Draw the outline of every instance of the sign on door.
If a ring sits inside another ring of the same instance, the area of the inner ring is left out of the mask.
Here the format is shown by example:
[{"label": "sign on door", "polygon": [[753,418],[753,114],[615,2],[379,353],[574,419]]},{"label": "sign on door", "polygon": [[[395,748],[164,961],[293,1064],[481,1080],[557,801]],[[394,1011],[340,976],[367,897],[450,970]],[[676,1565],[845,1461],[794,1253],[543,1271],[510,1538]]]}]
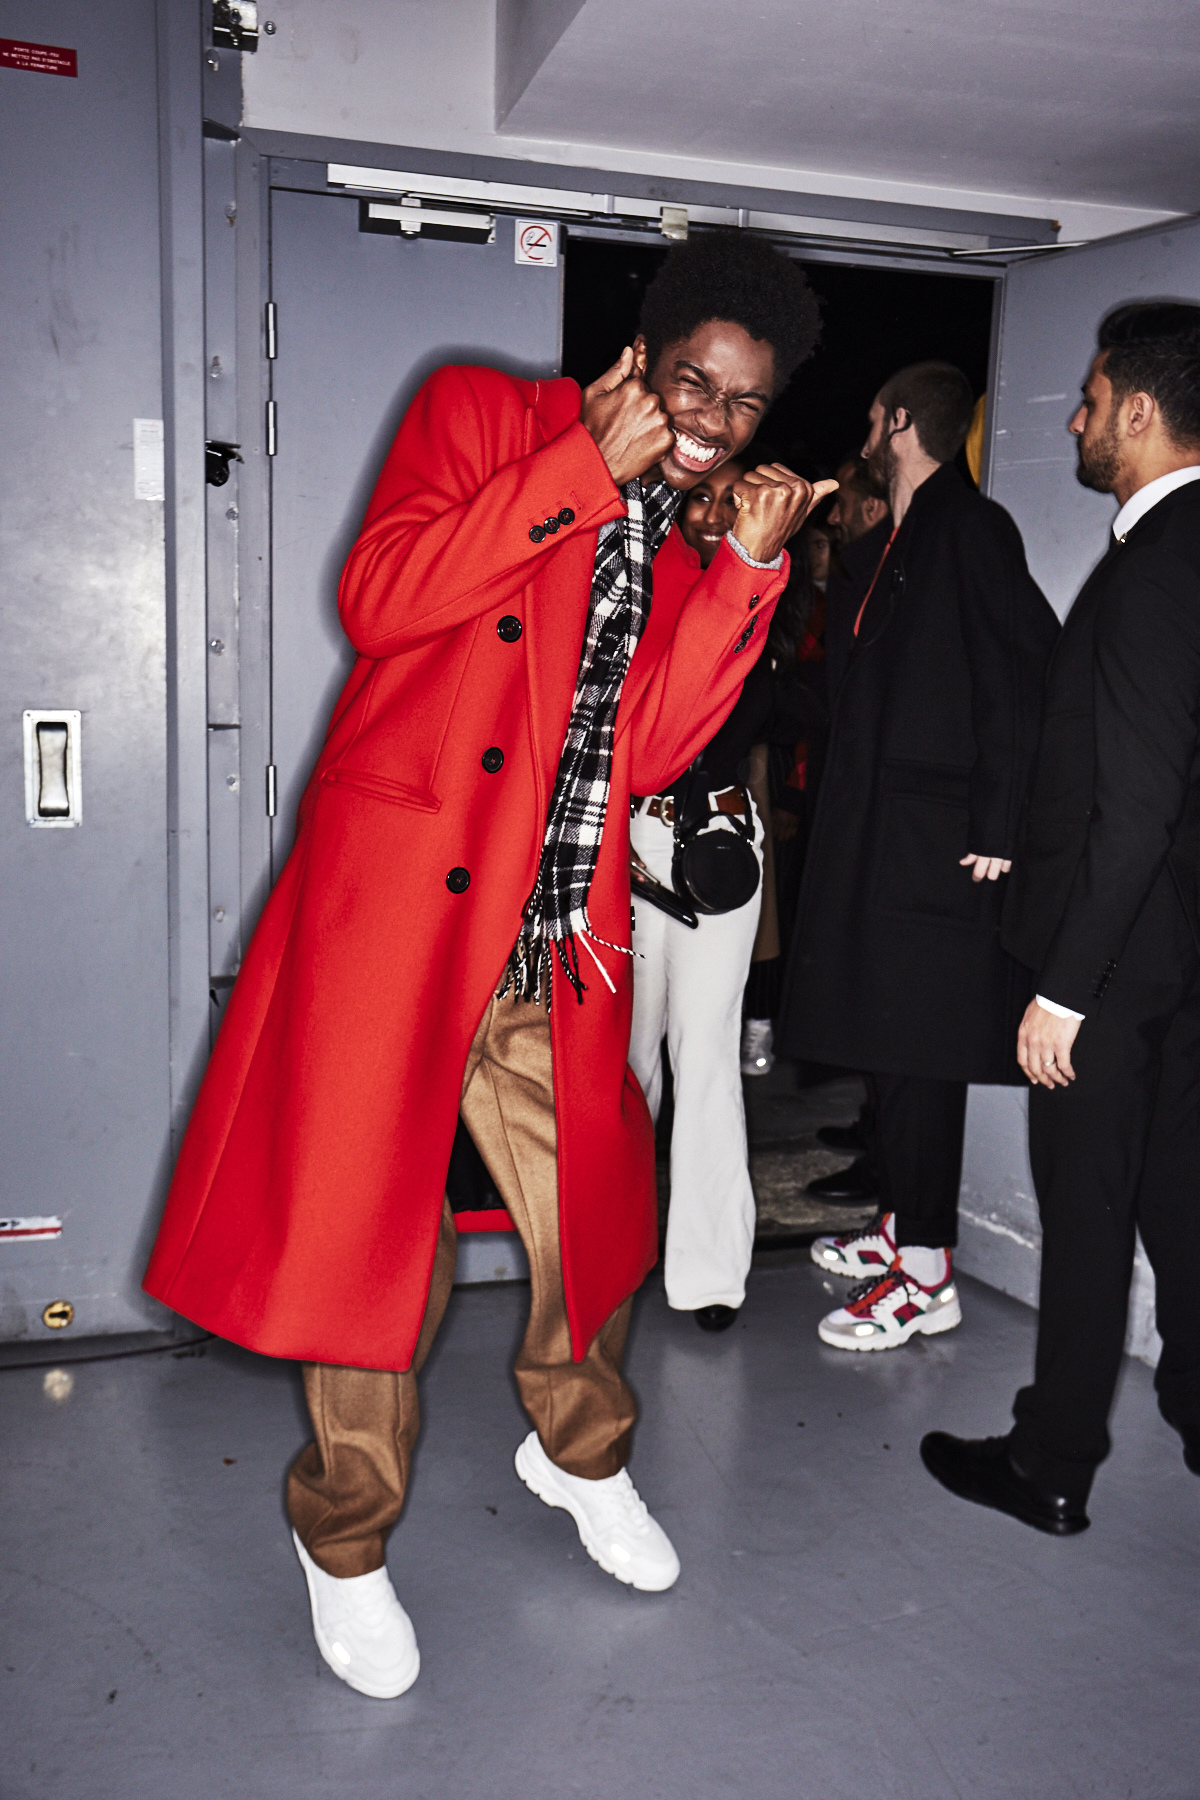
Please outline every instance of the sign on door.
[{"label": "sign on door", "polygon": [[522,265],[556,268],[558,264],[558,248],[559,230],[557,221],[531,220],[522,221],[517,220],[515,234],[515,262]]}]

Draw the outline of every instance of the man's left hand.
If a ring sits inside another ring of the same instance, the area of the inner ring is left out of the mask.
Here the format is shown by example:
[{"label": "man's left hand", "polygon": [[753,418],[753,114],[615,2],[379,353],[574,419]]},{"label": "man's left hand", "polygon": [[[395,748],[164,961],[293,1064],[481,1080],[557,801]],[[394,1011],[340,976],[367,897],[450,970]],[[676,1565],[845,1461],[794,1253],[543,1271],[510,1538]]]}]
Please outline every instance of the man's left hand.
[{"label": "man's left hand", "polygon": [[960,860],[960,866],[973,866],[972,880],[977,883],[986,880],[995,882],[1001,874],[1006,874],[1011,871],[1012,865],[1011,859],[970,854]]},{"label": "man's left hand", "polygon": [[1071,1059],[1071,1051],[1082,1021],[1076,1018],[1063,1018],[1046,1010],[1034,999],[1028,1006],[1019,1029],[1017,1051],[1020,1067],[1032,1084],[1053,1088],[1067,1085],[1076,1078]]},{"label": "man's left hand", "polygon": [[760,563],[770,563],[780,554],[789,538],[795,534],[815,505],[839,487],[835,480],[822,480],[813,485],[778,462],[747,471],[734,485],[733,494],[738,513],[734,531],[738,541],[750,557]]}]

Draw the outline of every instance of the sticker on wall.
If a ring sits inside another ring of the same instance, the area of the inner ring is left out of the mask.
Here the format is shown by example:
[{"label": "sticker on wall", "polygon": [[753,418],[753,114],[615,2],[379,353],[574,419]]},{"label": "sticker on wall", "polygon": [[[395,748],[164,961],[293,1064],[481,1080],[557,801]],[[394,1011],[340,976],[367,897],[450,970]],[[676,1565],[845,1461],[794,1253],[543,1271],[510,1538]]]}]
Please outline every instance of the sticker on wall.
[{"label": "sticker on wall", "polygon": [[62,1232],[62,1220],[57,1217],[28,1216],[0,1218],[0,1242],[32,1242],[58,1238]]},{"label": "sticker on wall", "polygon": [[9,67],[25,71],[76,78],[78,74],[76,49],[0,38],[0,67]]},{"label": "sticker on wall", "polygon": [[163,421],[159,419],[135,419],[133,423],[134,478],[135,499],[162,501],[165,496],[164,455],[164,432]]},{"label": "sticker on wall", "polygon": [[515,263],[524,265],[554,268],[558,266],[559,227],[557,221],[527,220],[517,222],[515,234]]}]

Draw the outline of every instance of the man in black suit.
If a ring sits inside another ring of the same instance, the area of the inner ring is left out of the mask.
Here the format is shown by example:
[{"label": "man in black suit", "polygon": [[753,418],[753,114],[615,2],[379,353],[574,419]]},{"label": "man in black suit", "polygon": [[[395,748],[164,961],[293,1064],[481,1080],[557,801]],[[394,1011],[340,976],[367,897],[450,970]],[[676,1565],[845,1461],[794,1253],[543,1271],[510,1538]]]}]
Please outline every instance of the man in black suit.
[{"label": "man in black suit", "polygon": [[1064,628],[1050,671],[1036,774],[1004,919],[1004,942],[1036,975],[1037,994],[1020,1027],[1017,1056],[1030,1083],[1030,1153],[1043,1227],[1040,1316],[1033,1384],[1017,1393],[1010,1436],[972,1441],[931,1433],[921,1444],[926,1466],[951,1491],[1057,1535],[1081,1531],[1094,1470],[1110,1449],[1107,1425],[1122,1353],[1136,1227],[1155,1271],[1162,1354],[1155,1379],[1161,1413],[1181,1434],[1187,1468],[1200,1475],[1200,1309],[1191,1259],[1200,1190],[1200,305],[1134,302],[1107,316],[1075,418],[1079,481],[1120,501],[1107,553],[1082,589]]},{"label": "man in black suit", "polygon": [[871,407],[865,456],[888,493],[890,515],[843,553],[853,588],[828,606],[825,639],[832,722],[779,1021],[783,1054],[868,1073],[874,1109],[881,1215],[866,1232],[816,1241],[813,1259],[833,1274],[871,1279],[817,1327],[823,1342],[848,1351],[890,1350],[917,1334],[951,1330],[962,1318],[952,1271],[968,1083],[1022,1081],[1012,1046],[1031,989],[1028,975],[999,945],[1000,906],[1035,751],[1046,665],[1060,628],[1028,571],[1020,535],[1009,514],[962,479],[953,465],[973,415],[974,395],[961,370],[941,362],[903,369],[886,382]]}]

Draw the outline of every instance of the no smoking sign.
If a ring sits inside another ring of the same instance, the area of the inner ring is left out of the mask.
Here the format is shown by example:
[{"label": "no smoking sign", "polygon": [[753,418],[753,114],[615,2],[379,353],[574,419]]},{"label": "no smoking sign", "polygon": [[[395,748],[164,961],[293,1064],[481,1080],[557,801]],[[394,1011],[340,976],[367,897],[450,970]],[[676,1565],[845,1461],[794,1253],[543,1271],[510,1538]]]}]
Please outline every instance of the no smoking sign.
[{"label": "no smoking sign", "polygon": [[515,263],[555,269],[558,265],[558,245],[559,233],[557,221],[528,220],[517,222],[515,233]]}]

